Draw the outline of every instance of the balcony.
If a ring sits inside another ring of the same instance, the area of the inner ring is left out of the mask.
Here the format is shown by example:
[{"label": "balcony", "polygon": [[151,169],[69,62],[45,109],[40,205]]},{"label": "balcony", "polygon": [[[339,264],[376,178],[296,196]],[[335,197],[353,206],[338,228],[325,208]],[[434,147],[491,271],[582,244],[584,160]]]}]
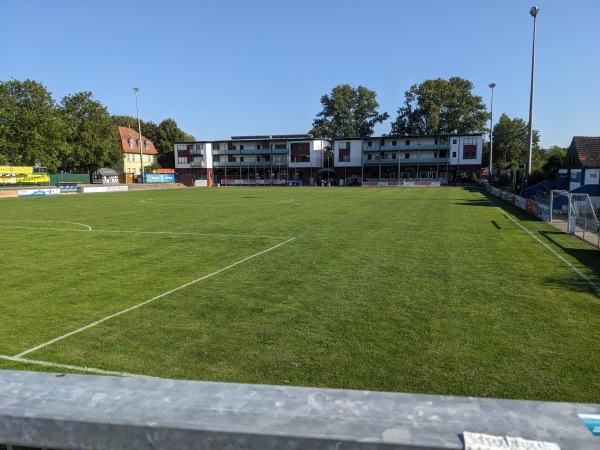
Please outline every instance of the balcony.
[{"label": "balcony", "polygon": [[373,144],[372,146],[368,146],[363,142],[362,149],[363,152],[380,151],[404,151],[415,150],[419,151],[430,150],[450,150],[450,144],[446,143],[442,144],[424,143],[419,144],[388,146],[389,145],[384,146]]},{"label": "balcony", "polygon": [[207,164],[203,161],[192,161],[191,163],[191,167],[205,167],[206,165]]},{"label": "balcony", "polygon": [[266,167],[287,166],[287,159],[281,159],[280,158],[267,161],[244,161],[242,162],[238,161],[234,162],[226,161],[213,162],[213,168],[228,168],[239,167],[244,168],[251,167],[249,168],[258,167]]},{"label": "balcony", "polygon": [[431,158],[389,158],[385,158],[375,157],[371,159],[368,159],[364,156],[362,160],[364,165],[379,165],[380,163],[383,165],[393,165],[397,166],[398,164],[402,165],[409,164],[445,164],[449,162],[449,157]]},{"label": "balcony", "polygon": [[203,156],[204,152],[204,150],[200,149],[192,149],[194,150],[190,150],[190,154],[193,155]]}]

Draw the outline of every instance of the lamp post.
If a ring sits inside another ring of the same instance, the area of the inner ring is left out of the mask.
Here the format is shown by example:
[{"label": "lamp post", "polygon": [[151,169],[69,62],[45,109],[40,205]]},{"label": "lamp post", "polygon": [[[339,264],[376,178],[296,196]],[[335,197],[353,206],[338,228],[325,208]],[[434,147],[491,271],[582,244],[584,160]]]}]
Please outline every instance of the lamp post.
[{"label": "lamp post", "polygon": [[141,183],[144,183],[144,174],[143,151],[143,147],[141,131],[141,123],[139,117],[138,98],[137,94],[140,90],[136,87],[134,87],[133,90],[135,94],[136,102],[136,113],[138,124],[139,142],[139,146],[141,166]]},{"label": "lamp post", "polygon": [[489,181],[491,186],[493,179],[493,97],[494,89],[496,86],[495,82],[488,85],[491,90],[491,103],[490,126],[490,162],[489,166],[490,176]]},{"label": "lamp post", "polygon": [[528,136],[526,171],[527,181],[529,181],[529,176],[531,173],[532,147],[533,129],[532,130],[533,122],[533,109],[534,87],[535,52],[536,24],[536,18],[540,8],[533,6],[530,11],[530,14],[533,18],[533,34],[532,57],[531,82],[530,93],[529,119]]}]

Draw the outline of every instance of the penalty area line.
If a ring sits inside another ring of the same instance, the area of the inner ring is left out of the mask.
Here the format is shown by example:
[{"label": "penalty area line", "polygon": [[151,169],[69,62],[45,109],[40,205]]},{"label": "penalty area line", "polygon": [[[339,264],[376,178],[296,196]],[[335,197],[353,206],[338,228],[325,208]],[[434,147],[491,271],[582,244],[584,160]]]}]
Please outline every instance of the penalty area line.
[{"label": "penalty area line", "polygon": [[99,320],[82,327],[46,342],[13,356],[16,358],[20,358],[25,355],[33,352],[76,334],[98,325],[109,320],[141,307],[164,297],[221,273],[239,265],[249,260],[274,250],[296,239],[297,238],[291,238],[274,246],[251,255],[216,271],[191,281],[180,286],[158,295],[150,299],[118,312],[105,317]]},{"label": "penalty area line", "polygon": [[76,370],[77,371],[103,375],[126,377],[145,378],[158,378],[145,375],[134,374],[125,372],[112,371],[94,368],[71,365],[68,364],[56,363],[46,361],[34,360],[17,357],[13,357],[6,355],[0,355],[0,359],[2,359],[22,363],[40,365],[46,367],[52,367],[62,369]]}]

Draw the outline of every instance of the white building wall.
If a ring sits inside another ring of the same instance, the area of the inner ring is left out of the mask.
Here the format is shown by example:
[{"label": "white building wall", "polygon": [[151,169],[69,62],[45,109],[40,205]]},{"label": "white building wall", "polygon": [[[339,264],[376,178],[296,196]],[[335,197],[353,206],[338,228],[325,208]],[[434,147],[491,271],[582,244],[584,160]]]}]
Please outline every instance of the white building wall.
[{"label": "white building wall", "polygon": [[599,185],[600,183],[600,169],[586,169],[585,172],[585,176],[584,185]]},{"label": "white building wall", "polygon": [[[362,163],[363,151],[362,153],[363,141],[360,139],[349,139],[341,141],[334,141],[334,167],[360,167]],[[340,148],[342,143],[350,142],[350,162],[340,162]]]}]

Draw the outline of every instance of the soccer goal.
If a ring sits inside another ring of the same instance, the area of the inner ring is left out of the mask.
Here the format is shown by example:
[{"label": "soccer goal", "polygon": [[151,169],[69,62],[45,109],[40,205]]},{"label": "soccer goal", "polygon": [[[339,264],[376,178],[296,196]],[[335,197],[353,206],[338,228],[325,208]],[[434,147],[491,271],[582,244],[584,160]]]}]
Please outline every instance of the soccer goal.
[{"label": "soccer goal", "polygon": [[586,233],[593,235],[591,240],[596,242],[596,246],[600,244],[600,224],[597,217],[591,200],[588,194],[576,193],[569,193],[568,191],[554,190],[550,192],[550,222],[563,221],[567,223],[567,229],[570,234],[574,234],[583,233],[584,240]]}]

